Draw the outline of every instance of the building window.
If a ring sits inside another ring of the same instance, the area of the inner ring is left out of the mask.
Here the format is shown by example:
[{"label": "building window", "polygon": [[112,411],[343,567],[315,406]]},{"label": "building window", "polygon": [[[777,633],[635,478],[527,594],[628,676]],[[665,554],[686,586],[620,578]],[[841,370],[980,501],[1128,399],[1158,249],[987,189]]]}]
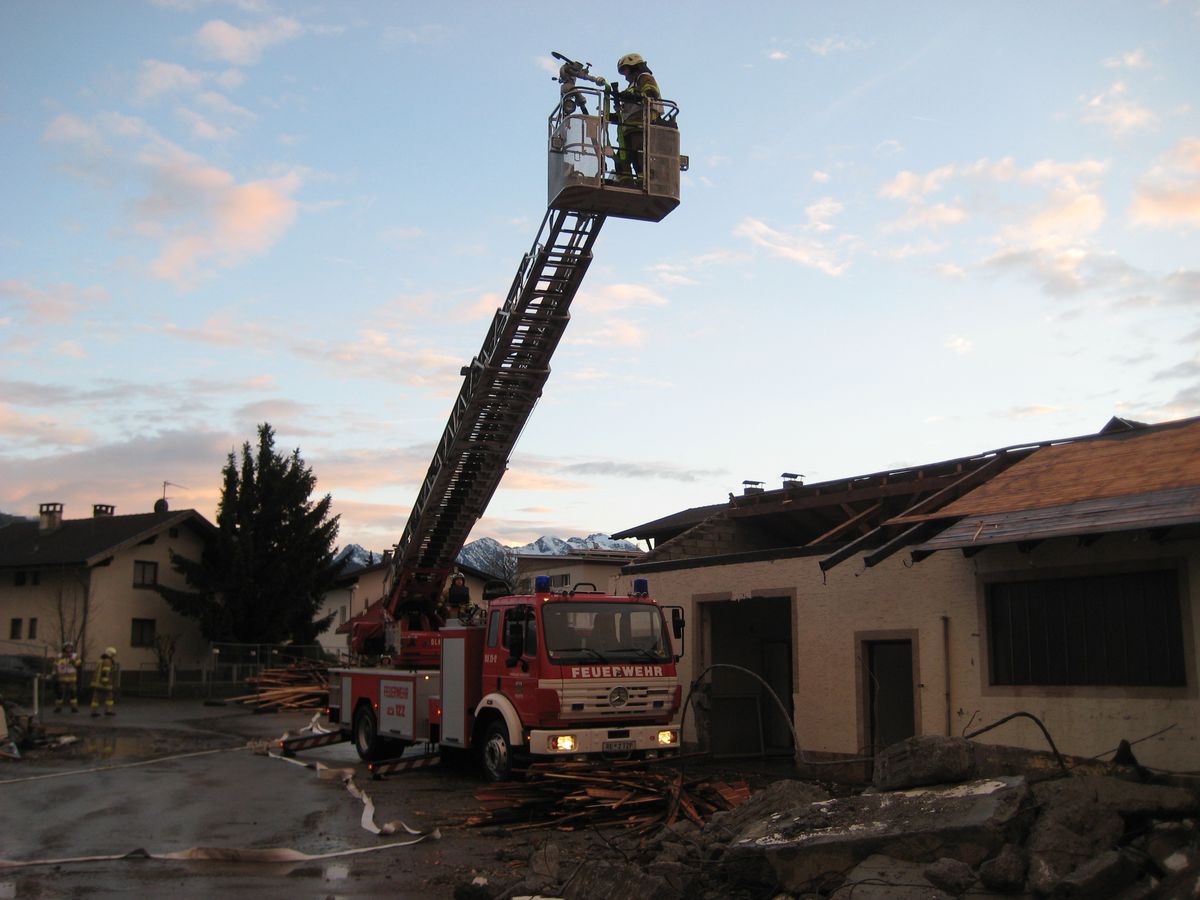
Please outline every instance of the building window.
[{"label": "building window", "polygon": [[10,625],[10,640],[22,640],[22,626],[23,620],[20,618],[12,618]]},{"label": "building window", "polygon": [[36,640],[38,628],[38,619],[35,617],[30,617],[28,625],[28,630],[27,635],[29,640]]},{"label": "building window", "polygon": [[570,586],[570,573],[554,574],[550,576],[550,587],[566,587]]},{"label": "building window", "polygon": [[134,647],[154,647],[156,630],[154,619],[144,619],[132,618],[131,639],[130,643]]},{"label": "building window", "polygon": [[134,571],[133,586],[139,588],[151,588],[157,584],[157,576],[158,566],[157,562],[139,561],[134,561]]},{"label": "building window", "polygon": [[1147,686],[1184,686],[1186,679],[1177,573],[1170,569],[1079,577],[988,584],[985,595],[992,685]]},{"label": "building window", "polygon": [[27,578],[27,573],[22,570],[13,571],[13,585],[16,587],[25,586]]}]

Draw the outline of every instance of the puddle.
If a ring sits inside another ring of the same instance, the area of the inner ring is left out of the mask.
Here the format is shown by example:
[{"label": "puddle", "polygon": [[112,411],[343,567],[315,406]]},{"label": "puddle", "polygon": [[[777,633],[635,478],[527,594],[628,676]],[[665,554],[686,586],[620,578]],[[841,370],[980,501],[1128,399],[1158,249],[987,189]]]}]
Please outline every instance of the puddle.
[{"label": "puddle", "polygon": [[14,898],[17,896],[16,891],[16,883],[8,881],[0,881],[0,900],[8,900],[8,898]]}]

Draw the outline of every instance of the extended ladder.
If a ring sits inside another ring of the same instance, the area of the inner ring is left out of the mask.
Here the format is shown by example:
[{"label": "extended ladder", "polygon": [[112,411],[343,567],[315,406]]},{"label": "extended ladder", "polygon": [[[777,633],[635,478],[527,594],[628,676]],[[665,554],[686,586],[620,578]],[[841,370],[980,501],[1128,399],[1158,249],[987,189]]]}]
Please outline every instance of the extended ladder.
[{"label": "extended ladder", "polygon": [[550,372],[549,363],[569,321],[569,307],[592,260],[592,247],[606,218],[603,213],[549,209],[531,250],[524,256],[503,307],[497,311],[478,355],[462,371],[463,383],[395,553],[389,573],[388,611],[412,602],[431,610],[475,522],[482,516],[507,467],[509,457],[541,393]]}]

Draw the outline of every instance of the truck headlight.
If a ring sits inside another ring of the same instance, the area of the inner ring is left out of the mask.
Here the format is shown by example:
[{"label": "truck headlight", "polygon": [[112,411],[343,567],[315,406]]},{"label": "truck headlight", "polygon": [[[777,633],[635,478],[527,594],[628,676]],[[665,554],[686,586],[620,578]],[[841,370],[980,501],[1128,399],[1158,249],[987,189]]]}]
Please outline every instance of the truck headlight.
[{"label": "truck headlight", "polygon": [[677,742],[678,735],[677,732],[670,730],[664,730],[657,733],[657,743],[661,746],[674,746]]},{"label": "truck headlight", "polygon": [[550,752],[573,752],[576,748],[576,741],[574,736],[569,734],[562,735],[554,735],[548,738],[548,748]]}]

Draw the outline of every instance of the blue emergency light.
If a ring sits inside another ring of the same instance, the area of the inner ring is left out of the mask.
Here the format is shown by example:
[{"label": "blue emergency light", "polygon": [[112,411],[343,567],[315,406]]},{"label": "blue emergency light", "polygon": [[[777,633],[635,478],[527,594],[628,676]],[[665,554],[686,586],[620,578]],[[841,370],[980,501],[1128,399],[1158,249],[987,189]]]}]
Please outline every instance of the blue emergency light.
[{"label": "blue emergency light", "polygon": [[548,593],[550,589],[550,575],[538,575],[535,579],[535,593]]},{"label": "blue emergency light", "polygon": [[634,579],[633,586],[633,590],[636,595],[647,595],[649,592],[648,583],[648,579],[642,578]]}]

